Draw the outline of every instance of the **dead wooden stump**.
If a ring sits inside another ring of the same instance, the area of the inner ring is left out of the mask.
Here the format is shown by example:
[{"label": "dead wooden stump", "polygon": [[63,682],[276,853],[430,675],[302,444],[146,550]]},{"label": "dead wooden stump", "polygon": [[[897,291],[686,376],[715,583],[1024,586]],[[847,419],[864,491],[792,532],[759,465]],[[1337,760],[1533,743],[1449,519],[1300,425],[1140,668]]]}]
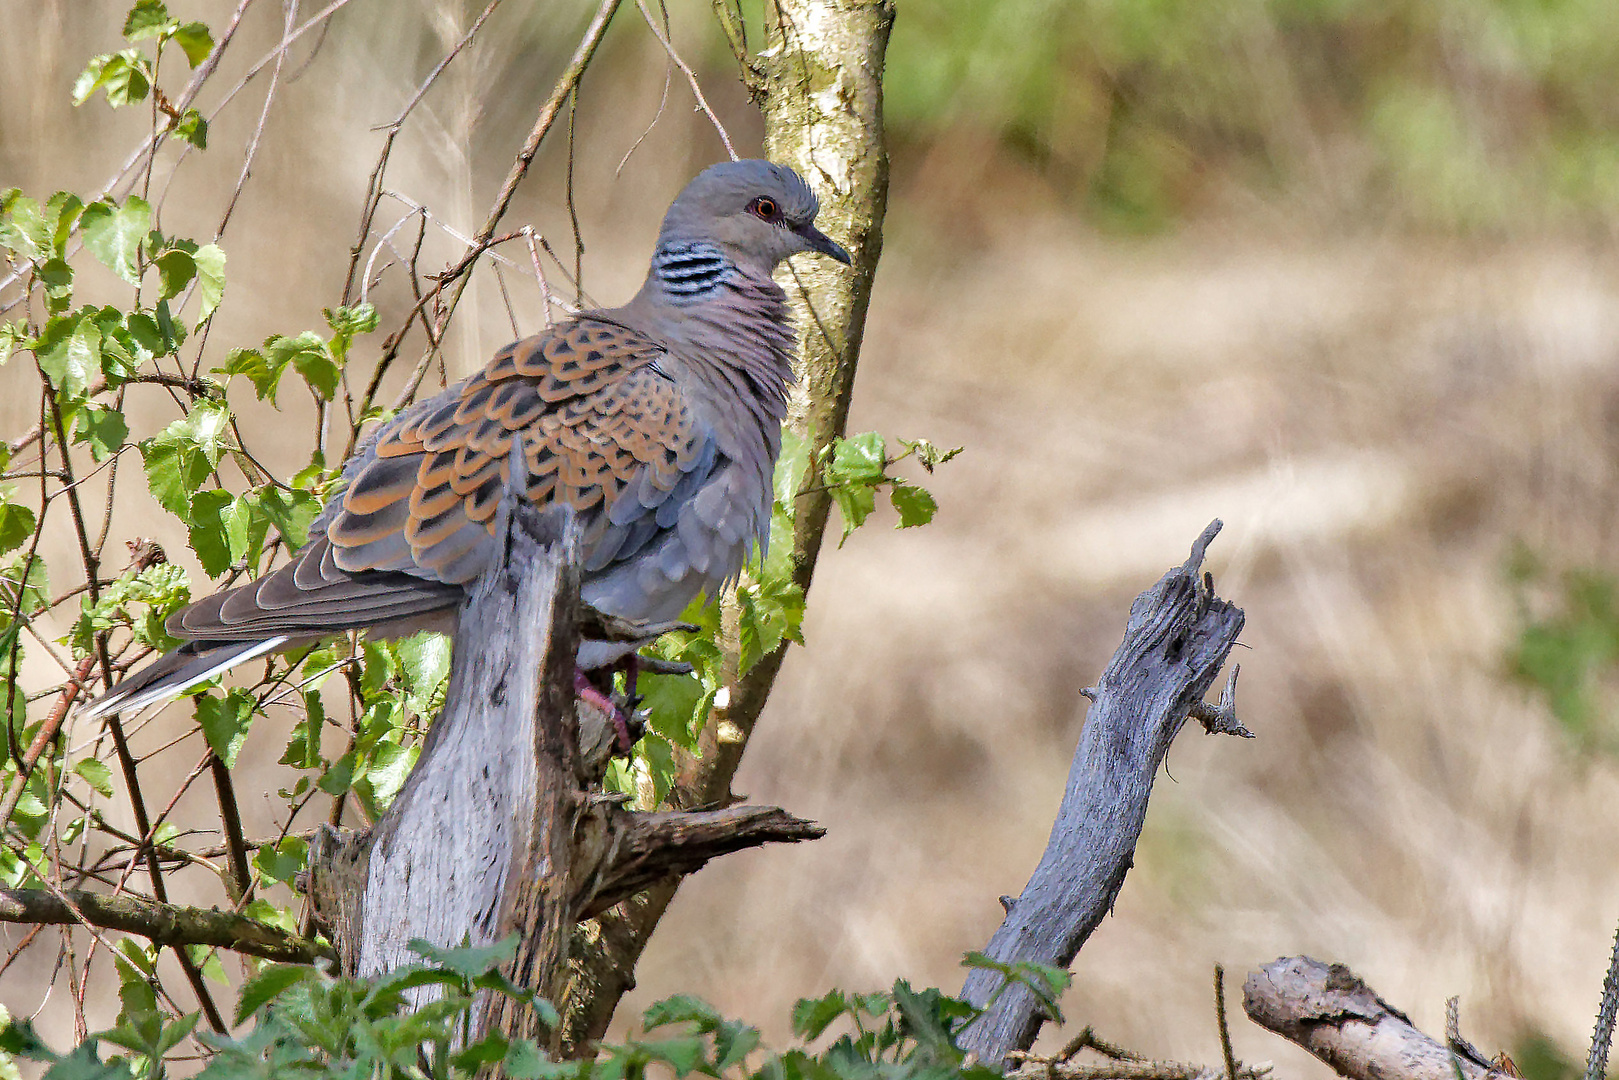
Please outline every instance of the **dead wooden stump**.
[{"label": "dead wooden stump", "polygon": [[[460,613],[445,707],[430,731],[417,766],[384,816],[368,832],[327,833],[311,845],[310,897],[339,948],[345,972],[369,976],[414,959],[406,945],[417,937],[439,946],[491,943],[516,932],[520,948],[507,973],[515,982],[555,1002],[560,996],[574,924],[664,878],[690,873],[714,856],[767,842],[815,839],[823,830],[774,807],[736,807],[710,812],[652,813],[629,811],[595,787],[576,739],[573,676],[580,618],[578,529],[566,507],[537,511],[524,501],[508,497],[501,509],[504,559],[475,583]],[[481,1018],[486,1029],[546,1040],[534,1013],[497,996]]]}]

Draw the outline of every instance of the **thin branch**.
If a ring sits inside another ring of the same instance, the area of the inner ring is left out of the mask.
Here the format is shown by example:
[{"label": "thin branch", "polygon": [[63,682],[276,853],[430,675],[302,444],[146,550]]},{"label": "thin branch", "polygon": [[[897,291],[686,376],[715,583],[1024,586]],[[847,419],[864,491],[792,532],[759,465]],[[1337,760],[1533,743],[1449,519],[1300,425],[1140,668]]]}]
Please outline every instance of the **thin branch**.
[{"label": "thin branch", "polygon": [[648,26],[665,50],[672,62],[678,66],[686,78],[701,110],[708,118],[718,134],[731,160],[738,160],[738,155],[726,129],[709,104],[693,71],[675,49],[669,35],[659,28],[644,0],[636,0]]},{"label": "thin branch", "polygon": [[246,148],[240,173],[214,237],[217,242],[223,235],[251,172],[251,168],[279,86],[281,73],[297,17],[299,0],[285,0],[282,45],[276,50],[274,66],[259,118]]},{"label": "thin branch", "polygon": [[432,70],[400,112],[384,129],[386,133],[384,143],[367,184],[367,194],[356,239],[352,247],[341,302],[342,306],[349,306],[353,293],[356,269],[383,193],[383,178],[394,142],[409,116],[446,69],[478,32],[502,0],[491,0],[465,33]]},{"label": "thin branch", "polygon": [[159,945],[175,947],[178,956],[185,956],[184,945],[212,946],[280,962],[311,963],[320,958],[335,959],[335,954],[327,945],[293,935],[255,919],[216,910],[166,904],[128,896],[111,897],[80,890],[64,890],[59,896],[43,890],[25,889],[0,889],[0,921],[41,925],[87,924],[91,927],[140,935]]}]

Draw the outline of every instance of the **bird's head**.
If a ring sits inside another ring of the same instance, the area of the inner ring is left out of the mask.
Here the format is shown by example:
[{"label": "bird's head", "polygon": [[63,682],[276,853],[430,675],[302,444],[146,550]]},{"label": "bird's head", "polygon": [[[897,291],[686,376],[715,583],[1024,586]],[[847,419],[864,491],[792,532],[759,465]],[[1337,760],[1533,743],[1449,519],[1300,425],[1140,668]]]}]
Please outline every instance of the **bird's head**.
[{"label": "bird's head", "polygon": [[817,252],[850,265],[849,253],[813,225],[820,203],[803,178],[791,168],[762,160],[744,160],[719,163],[706,169],[688,184],[670,207],[660,232],[659,248],[690,244],[718,245],[735,264],[769,274],[783,259],[800,252]]}]

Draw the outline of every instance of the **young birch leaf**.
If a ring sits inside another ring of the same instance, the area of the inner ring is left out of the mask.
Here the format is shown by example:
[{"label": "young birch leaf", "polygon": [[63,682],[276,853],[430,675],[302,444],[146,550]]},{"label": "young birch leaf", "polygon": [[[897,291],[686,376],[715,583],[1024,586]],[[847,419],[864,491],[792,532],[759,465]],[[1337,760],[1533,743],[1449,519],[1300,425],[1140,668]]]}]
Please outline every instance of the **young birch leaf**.
[{"label": "young birch leaf", "polygon": [[224,515],[233,504],[233,496],[223,489],[210,489],[197,492],[191,496],[188,526],[190,546],[197,555],[204,571],[211,577],[217,577],[225,573],[234,562],[229,524]]},{"label": "young birch leaf", "polygon": [[75,763],[72,770],[84,779],[96,791],[104,797],[111,797],[113,793],[111,768],[105,762],[92,758],[84,758]]},{"label": "young birch leaf", "polygon": [[64,259],[58,257],[50,259],[39,265],[37,272],[39,279],[44,286],[49,310],[53,313],[59,313],[71,306],[74,270]]},{"label": "young birch leaf", "polygon": [[[195,326],[200,326],[209,319],[220,303],[225,285],[225,253],[218,245],[210,243],[199,247],[193,254],[198,283],[199,310]],[[204,140],[206,128],[204,124]]]},{"label": "young birch leaf", "polygon": [[93,377],[101,373],[101,332],[98,326],[81,311],[70,315],[55,316],[48,320],[44,330],[33,346],[40,367],[58,392],[66,398],[75,400],[83,396]]},{"label": "young birch leaf", "polygon": [[258,400],[268,400],[272,405],[276,405],[276,396],[280,378],[285,368],[285,361],[273,366],[258,349],[238,348],[228,352],[225,366],[214,368],[214,372],[228,376],[240,374],[245,376],[253,383]]},{"label": "young birch leaf", "polygon": [[81,230],[85,246],[95,258],[132,285],[139,285],[137,259],[140,248],[151,229],[151,209],[148,203],[137,196],[130,196],[121,208],[104,199],[85,207],[80,216]]},{"label": "young birch leaf", "polygon": [[32,509],[24,505],[8,502],[0,503],[0,556],[21,547],[32,535],[36,526],[36,518]]},{"label": "young birch leaf", "polygon": [[200,150],[205,150],[207,145],[208,127],[207,121],[196,108],[187,108],[175,124],[174,130],[175,134]]},{"label": "young birch leaf", "polygon": [[50,233],[37,201],[14,193],[17,189],[8,189],[6,212],[10,219],[0,226],[0,245],[10,250],[21,259],[29,261],[40,258],[48,250]]},{"label": "young birch leaf", "polygon": [[790,509],[801,485],[808,463],[809,445],[806,439],[785,427],[782,432],[782,443],[773,478],[774,500]]},{"label": "young birch leaf", "polygon": [[171,248],[154,257],[153,263],[159,272],[160,294],[161,299],[168,299],[178,295],[197,274],[198,268],[193,254],[178,248]]},{"label": "young birch leaf", "polygon": [[208,27],[202,22],[189,22],[176,27],[172,34],[172,40],[181,47],[187,58],[190,67],[195,68],[209,55],[215,45]]},{"label": "young birch leaf", "polygon": [[915,485],[897,482],[892,487],[890,494],[891,503],[900,516],[897,528],[906,528],[928,524],[933,518],[937,510],[937,502],[928,490]]},{"label": "young birch leaf", "polygon": [[115,410],[92,405],[87,405],[76,413],[74,421],[74,443],[88,443],[93,459],[99,463],[126,444],[128,433],[127,424],[122,414]]},{"label": "young birch leaf", "polygon": [[331,400],[335,396],[339,377],[339,368],[325,341],[312,331],[306,331],[294,338],[278,334],[265,341],[266,360],[271,367],[285,367],[289,362],[323,400]]},{"label": "young birch leaf", "polygon": [[275,964],[267,967],[244,984],[238,998],[235,1023],[240,1025],[293,987],[319,977],[316,969],[307,965]]},{"label": "young birch leaf", "polygon": [[260,489],[258,508],[294,550],[301,547],[308,541],[309,528],[320,510],[319,500],[311,493],[297,490],[289,491],[270,485]]},{"label": "young birch leaf", "polygon": [[196,716],[210,747],[228,769],[234,766],[236,757],[247,734],[253,718],[254,704],[252,697],[242,690],[231,690],[223,699],[200,695],[196,700]]},{"label": "young birch leaf", "polygon": [[160,35],[172,29],[174,23],[161,0],[138,0],[128,13],[122,32],[127,41],[133,42]]}]

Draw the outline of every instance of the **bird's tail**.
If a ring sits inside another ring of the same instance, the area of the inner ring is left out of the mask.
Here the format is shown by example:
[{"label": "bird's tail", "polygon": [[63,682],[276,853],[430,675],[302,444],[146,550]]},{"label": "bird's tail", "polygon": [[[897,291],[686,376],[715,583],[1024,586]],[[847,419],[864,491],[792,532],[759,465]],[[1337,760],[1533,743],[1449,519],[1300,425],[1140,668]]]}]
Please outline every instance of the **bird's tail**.
[{"label": "bird's tail", "polygon": [[91,719],[114,713],[134,713],[179,695],[192,686],[216,675],[237,664],[279,649],[294,639],[289,635],[276,635],[262,640],[221,643],[192,642],[175,649],[124,680],[106,693],[85,705],[79,714],[83,719]]}]

